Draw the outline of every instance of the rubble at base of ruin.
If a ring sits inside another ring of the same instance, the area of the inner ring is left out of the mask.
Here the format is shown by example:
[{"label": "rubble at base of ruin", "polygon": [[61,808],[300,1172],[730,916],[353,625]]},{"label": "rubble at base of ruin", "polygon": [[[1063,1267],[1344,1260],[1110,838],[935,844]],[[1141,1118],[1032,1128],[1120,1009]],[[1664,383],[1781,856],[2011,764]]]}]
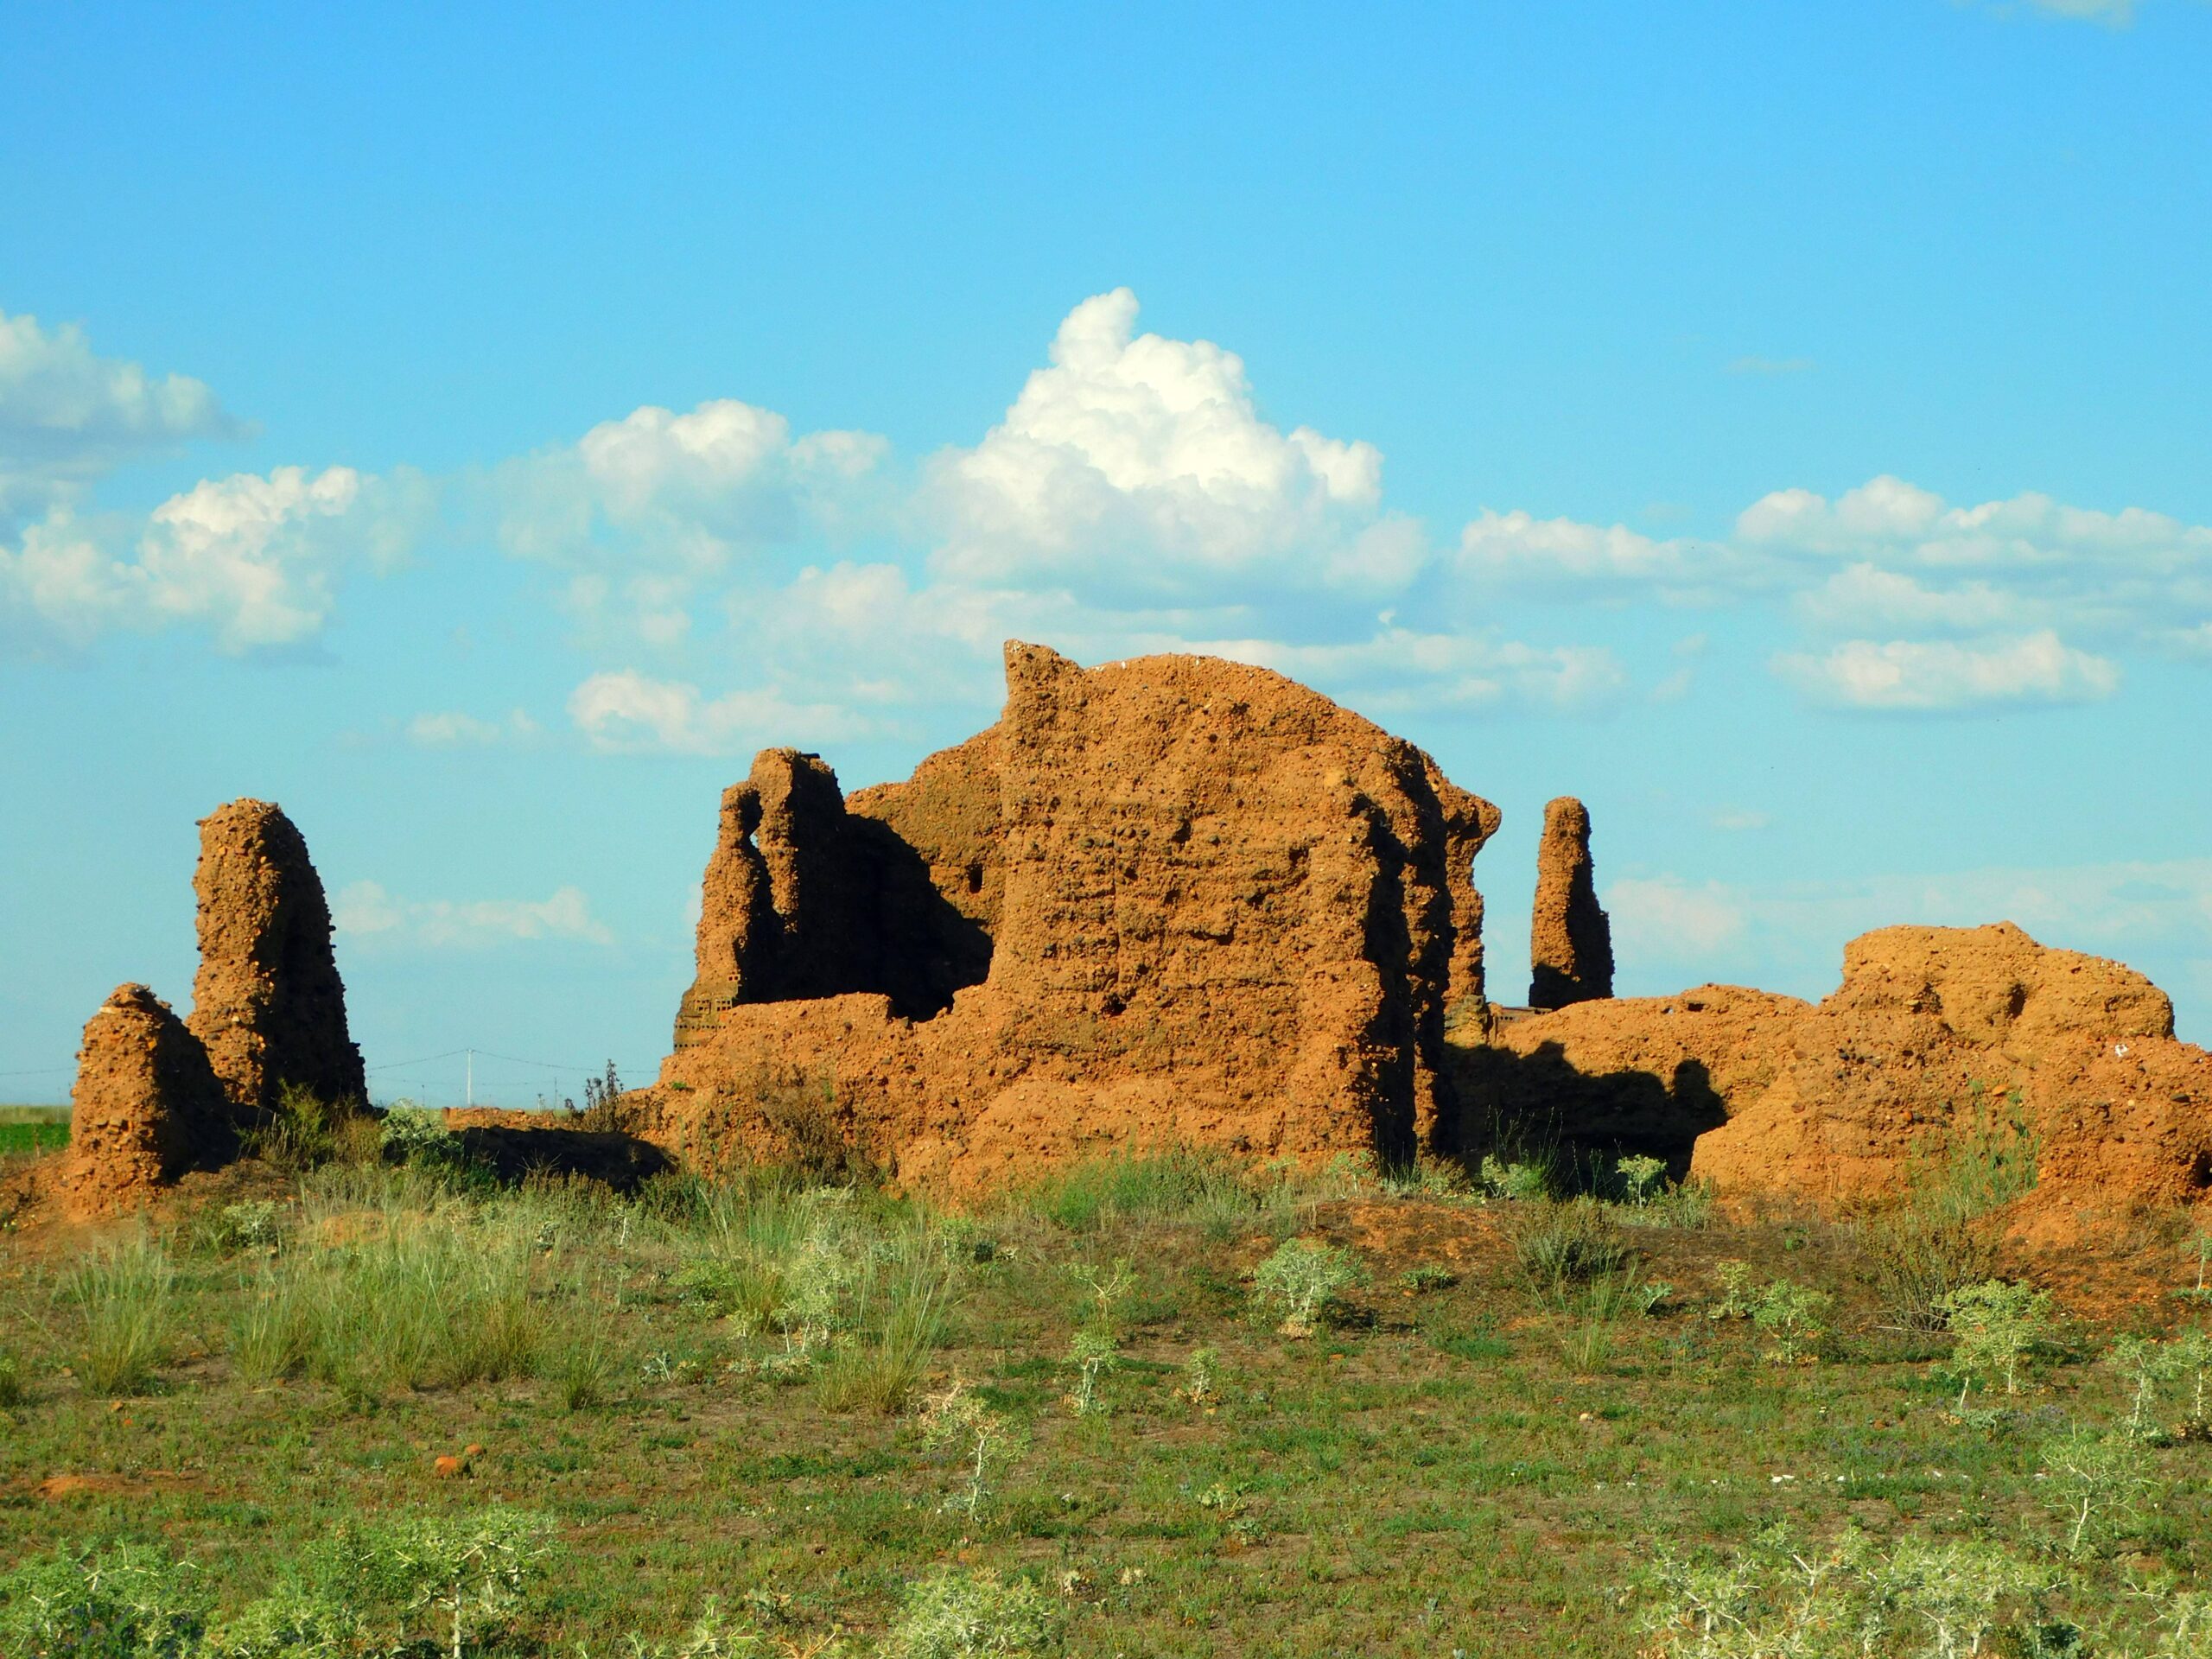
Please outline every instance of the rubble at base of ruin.
[{"label": "rubble at base of ruin", "polygon": [[1351,1151],[1404,1157],[1448,1133],[1441,1077],[1447,1023],[1477,1035],[1489,1027],[1471,860],[1497,824],[1496,808],[1449,783],[1427,755],[1307,690],[1268,671],[1205,658],[1159,656],[1085,670],[1040,646],[1007,646],[1007,704],[997,726],[924,762],[909,781],[842,797],[828,766],[793,750],[766,751],[727,796],[704,887],[695,982],[679,1010],[676,1048],[652,1096],[657,1135],[686,1156],[778,1155],[798,1134],[861,1145],[903,1178],[970,1185],[1077,1149],[1186,1141],[1268,1155]]},{"label": "rubble at base of ruin", "polygon": [[361,1057],[349,1037],[326,895],[299,832],[276,805],[245,798],[228,804],[201,822],[201,850],[194,877],[200,955],[193,1014],[182,1021],[144,985],[122,986],[88,1023],[72,1095],[71,1143],[60,1179],[65,1206],[77,1216],[99,1215],[140,1205],[187,1170],[219,1164],[236,1154],[241,1133],[269,1115],[286,1086],[302,1088],[334,1107],[361,1103],[366,1096]]}]

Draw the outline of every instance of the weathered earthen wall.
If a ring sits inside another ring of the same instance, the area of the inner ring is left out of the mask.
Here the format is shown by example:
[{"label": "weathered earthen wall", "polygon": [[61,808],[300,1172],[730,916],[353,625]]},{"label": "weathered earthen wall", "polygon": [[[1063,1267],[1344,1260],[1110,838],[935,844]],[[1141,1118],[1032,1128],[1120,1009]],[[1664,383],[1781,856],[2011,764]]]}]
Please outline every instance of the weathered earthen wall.
[{"label": "weathered earthen wall", "polygon": [[[934,942],[950,1005],[918,1023],[906,1020],[893,986],[849,974],[827,999],[734,995],[692,1024],[656,1092],[668,1138],[693,1144],[746,1130],[747,1096],[764,1076],[825,1078],[854,1137],[877,1142],[902,1171],[974,1179],[1073,1144],[1193,1139],[1267,1153],[1370,1149],[1396,1156],[1440,1137],[1448,1109],[1440,1077],[1447,1006],[1458,1001],[1473,1029],[1486,1025],[1471,858],[1497,823],[1496,809],[1447,783],[1426,755],[1310,691],[1266,671],[1204,658],[1154,657],[1087,671],[1039,646],[1007,647],[1007,706],[997,727],[924,763],[911,781],[855,796],[841,835],[862,820],[882,831],[875,870],[903,854],[969,933],[897,926],[901,904],[878,901],[870,938]],[[701,939],[722,929],[714,897],[716,852]]]},{"label": "weathered earthen wall", "polygon": [[86,1025],[72,1096],[71,1136],[61,1182],[67,1209],[80,1217],[108,1214],[139,1206],[188,1168],[220,1160],[235,1149],[236,1131],[230,1106],[199,1039],[148,987],[135,983],[120,986]]},{"label": "weathered earthen wall", "polygon": [[1532,914],[1530,1006],[1541,1011],[1611,996],[1614,966],[1608,918],[1596,897],[1589,812],[1580,799],[1564,796],[1548,803],[1538,858],[1538,880]]},{"label": "weathered earthen wall", "polygon": [[250,1114],[272,1110],[285,1084],[305,1089],[333,1104],[366,1100],[361,1056],[349,1037],[343,988],[332,950],[333,925],[322,885],[296,827],[274,804],[239,798],[201,820],[201,853],[194,877],[200,958],[189,1027],[205,1046],[215,1072],[235,1106]]},{"label": "weathered earthen wall", "polygon": [[2114,962],[2042,946],[2011,923],[1965,930],[1900,926],[1861,936],[1847,948],[1843,983],[1817,1007],[1738,988],[1706,986],[1675,997],[1590,1002],[1506,1024],[1491,1048],[1459,1056],[1471,1101],[1514,1123],[1551,1125],[1569,1141],[1630,1146],[1670,1154],[1723,1189],[1791,1193],[1821,1201],[1896,1189],[1916,1158],[1950,1137],[2017,1111],[2041,1142],[2040,1179],[2052,1192],[2128,1201],[2195,1199],[2212,1179],[2212,1055],[2173,1039],[2171,1002],[2150,981]]}]

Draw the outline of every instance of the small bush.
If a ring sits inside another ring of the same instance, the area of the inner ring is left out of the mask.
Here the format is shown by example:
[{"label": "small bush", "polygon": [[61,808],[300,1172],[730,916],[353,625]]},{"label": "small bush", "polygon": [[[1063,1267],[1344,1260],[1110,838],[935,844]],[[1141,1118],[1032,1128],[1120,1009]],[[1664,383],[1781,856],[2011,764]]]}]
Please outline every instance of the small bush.
[{"label": "small bush", "polygon": [[1586,1198],[1565,1202],[1547,1201],[1534,1206],[1512,1230],[1511,1237],[1519,1271],[1533,1292],[1550,1306],[1563,1307],[1574,1299],[1580,1288],[1595,1280],[1625,1272],[1635,1255],[1616,1224],[1601,1205]]},{"label": "small bush", "polygon": [[1977,1376],[1988,1386],[2001,1376],[2007,1395],[2018,1393],[2022,1370],[2050,1332],[2054,1300],[2051,1294],[2027,1284],[1990,1280],[1949,1294],[1940,1305],[1948,1327],[1957,1336],[1948,1368],[1962,1380],[1959,1407],[1963,1411],[1967,1392]]},{"label": "small bush", "polygon": [[175,1268],[162,1247],[143,1233],[124,1243],[99,1248],[72,1268],[61,1282],[62,1297],[74,1308],[79,1322],[78,1372],[88,1392],[116,1395],[143,1392],[168,1357],[175,1339]]},{"label": "small bush", "polygon": [[1294,1239],[1285,1243],[1258,1265],[1254,1276],[1254,1293],[1262,1304],[1281,1316],[1283,1334],[1302,1337],[1310,1333],[1317,1319],[1348,1290],[1362,1281],[1364,1273],[1357,1257],[1346,1249],[1311,1240]]},{"label": "small bush", "polygon": [[1010,1659],[1052,1652],[1060,1644],[1061,1618],[1058,1607],[1045,1592],[1026,1578],[1003,1581],[995,1572],[985,1570],[970,1573],[945,1571],[918,1583],[908,1591],[883,1646],[890,1659]]},{"label": "small bush", "polygon": [[992,1494],[998,1472],[1020,1457],[1028,1445],[1027,1433],[1006,1416],[990,1408],[957,1377],[946,1389],[926,1398],[918,1419],[924,1446],[950,1451],[957,1460],[961,1486],[944,1505],[976,1521]]},{"label": "small bush", "polygon": [[2040,1452],[2046,1479],[2040,1490],[2064,1530],[2063,1548],[2076,1554],[2122,1535],[2158,1489],[2144,1446],[2130,1437],[2077,1427],[2044,1441]]},{"label": "small bush", "polygon": [[1753,1300],[1750,1316],[1752,1323],[1769,1340],[1764,1357],[1774,1363],[1794,1364],[1810,1358],[1827,1332],[1819,1321],[1834,1300],[1832,1294],[1781,1278],[1764,1286]]},{"label": "small bush", "polygon": [[375,1118],[357,1102],[328,1102],[305,1088],[287,1082],[281,1085],[276,1107],[240,1136],[241,1154],[259,1160],[295,1177],[329,1163],[358,1163],[373,1156],[379,1135]]},{"label": "small bush", "polygon": [[1554,1167],[1550,1160],[1508,1160],[1494,1155],[1484,1155],[1479,1166],[1478,1181],[1488,1196],[1510,1201],[1541,1201],[1552,1198],[1557,1183]]},{"label": "small bush", "polygon": [[1861,1224],[1860,1236],[1864,1273],[1888,1321],[1897,1329],[1929,1334],[1947,1329],[1944,1300],[1955,1292],[1992,1278],[1996,1269],[1996,1249],[1974,1226],[1973,1216],[1940,1205],[1910,1202]]},{"label": "small bush", "polygon": [[200,1654],[209,1597],[202,1579],[193,1568],[151,1550],[125,1544],[98,1556],[66,1548],[0,1575],[0,1651],[15,1659],[194,1659]]},{"label": "small bush", "polygon": [[1660,1194],[1666,1170],[1665,1160],[1648,1155],[1634,1155],[1620,1159],[1616,1162],[1615,1171],[1624,1201],[1633,1205],[1646,1205]]},{"label": "small bush", "polygon": [[1975,1539],[1934,1539],[1916,1531],[1879,1542],[1853,1529],[1824,1548],[1808,1545],[1778,1527],[1761,1534],[1747,1548],[1685,1557],[1663,1549],[1641,1581],[1649,1659],[1766,1659],[1766,1656],[1911,1655],[1948,1659],[1993,1650],[1999,1632],[2006,1632],[2005,1651],[2044,1652],[2041,1647],[2014,1644],[2035,1637],[2038,1599],[2054,1581],[2050,1572],[1995,1543]]},{"label": "small bush", "polygon": [[28,1393],[20,1362],[13,1352],[0,1348],[0,1409],[14,1409],[26,1402]]}]

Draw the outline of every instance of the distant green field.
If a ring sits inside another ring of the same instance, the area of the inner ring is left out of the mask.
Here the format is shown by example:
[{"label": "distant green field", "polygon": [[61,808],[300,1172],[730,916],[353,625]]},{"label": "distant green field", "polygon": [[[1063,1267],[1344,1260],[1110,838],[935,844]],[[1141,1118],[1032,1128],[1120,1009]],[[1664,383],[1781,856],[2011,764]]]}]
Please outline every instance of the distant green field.
[{"label": "distant green field", "polygon": [[0,1105],[0,1156],[54,1150],[67,1142],[69,1109],[65,1106],[38,1106]]}]

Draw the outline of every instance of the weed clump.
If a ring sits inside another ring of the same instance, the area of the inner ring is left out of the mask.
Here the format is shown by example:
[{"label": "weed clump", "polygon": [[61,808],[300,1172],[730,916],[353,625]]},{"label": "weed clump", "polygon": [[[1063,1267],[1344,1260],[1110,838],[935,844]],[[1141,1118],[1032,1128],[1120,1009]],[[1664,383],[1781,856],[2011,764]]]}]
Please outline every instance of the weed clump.
[{"label": "weed clump", "polygon": [[988,1569],[969,1573],[946,1571],[924,1580],[909,1589],[883,1646],[888,1659],[1013,1659],[1052,1652],[1061,1644],[1060,1610],[1041,1588],[1027,1579],[1005,1580]]},{"label": "weed clump", "polygon": [[1562,1308],[1573,1302],[1581,1287],[1595,1281],[1621,1274],[1629,1268],[1635,1254],[1603,1205],[1587,1198],[1534,1205],[1510,1233],[1518,1272],[1531,1291],[1548,1306]]},{"label": "weed clump", "polygon": [[1281,1333],[1295,1337],[1310,1335],[1317,1321],[1344,1294],[1363,1281],[1365,1274],[1357,1257],[1346,1249],[1308,1239],[1294,1239],[1285,1243],[1259,1264],[1254,1274],[1254,1294],[1262,1305],[1280,1316]]},{"label": "weed clump", "polygon": [[78,1369],[86,1387],[92,1393],[119,1395],[143,1393],[170,1354],[175,1338],[175,1269],[164,1249],[143,1231],[126,1242],[96,1249],[73,1266],[61,1281],[61,1297],[74,1309],[79,1326]]}]

